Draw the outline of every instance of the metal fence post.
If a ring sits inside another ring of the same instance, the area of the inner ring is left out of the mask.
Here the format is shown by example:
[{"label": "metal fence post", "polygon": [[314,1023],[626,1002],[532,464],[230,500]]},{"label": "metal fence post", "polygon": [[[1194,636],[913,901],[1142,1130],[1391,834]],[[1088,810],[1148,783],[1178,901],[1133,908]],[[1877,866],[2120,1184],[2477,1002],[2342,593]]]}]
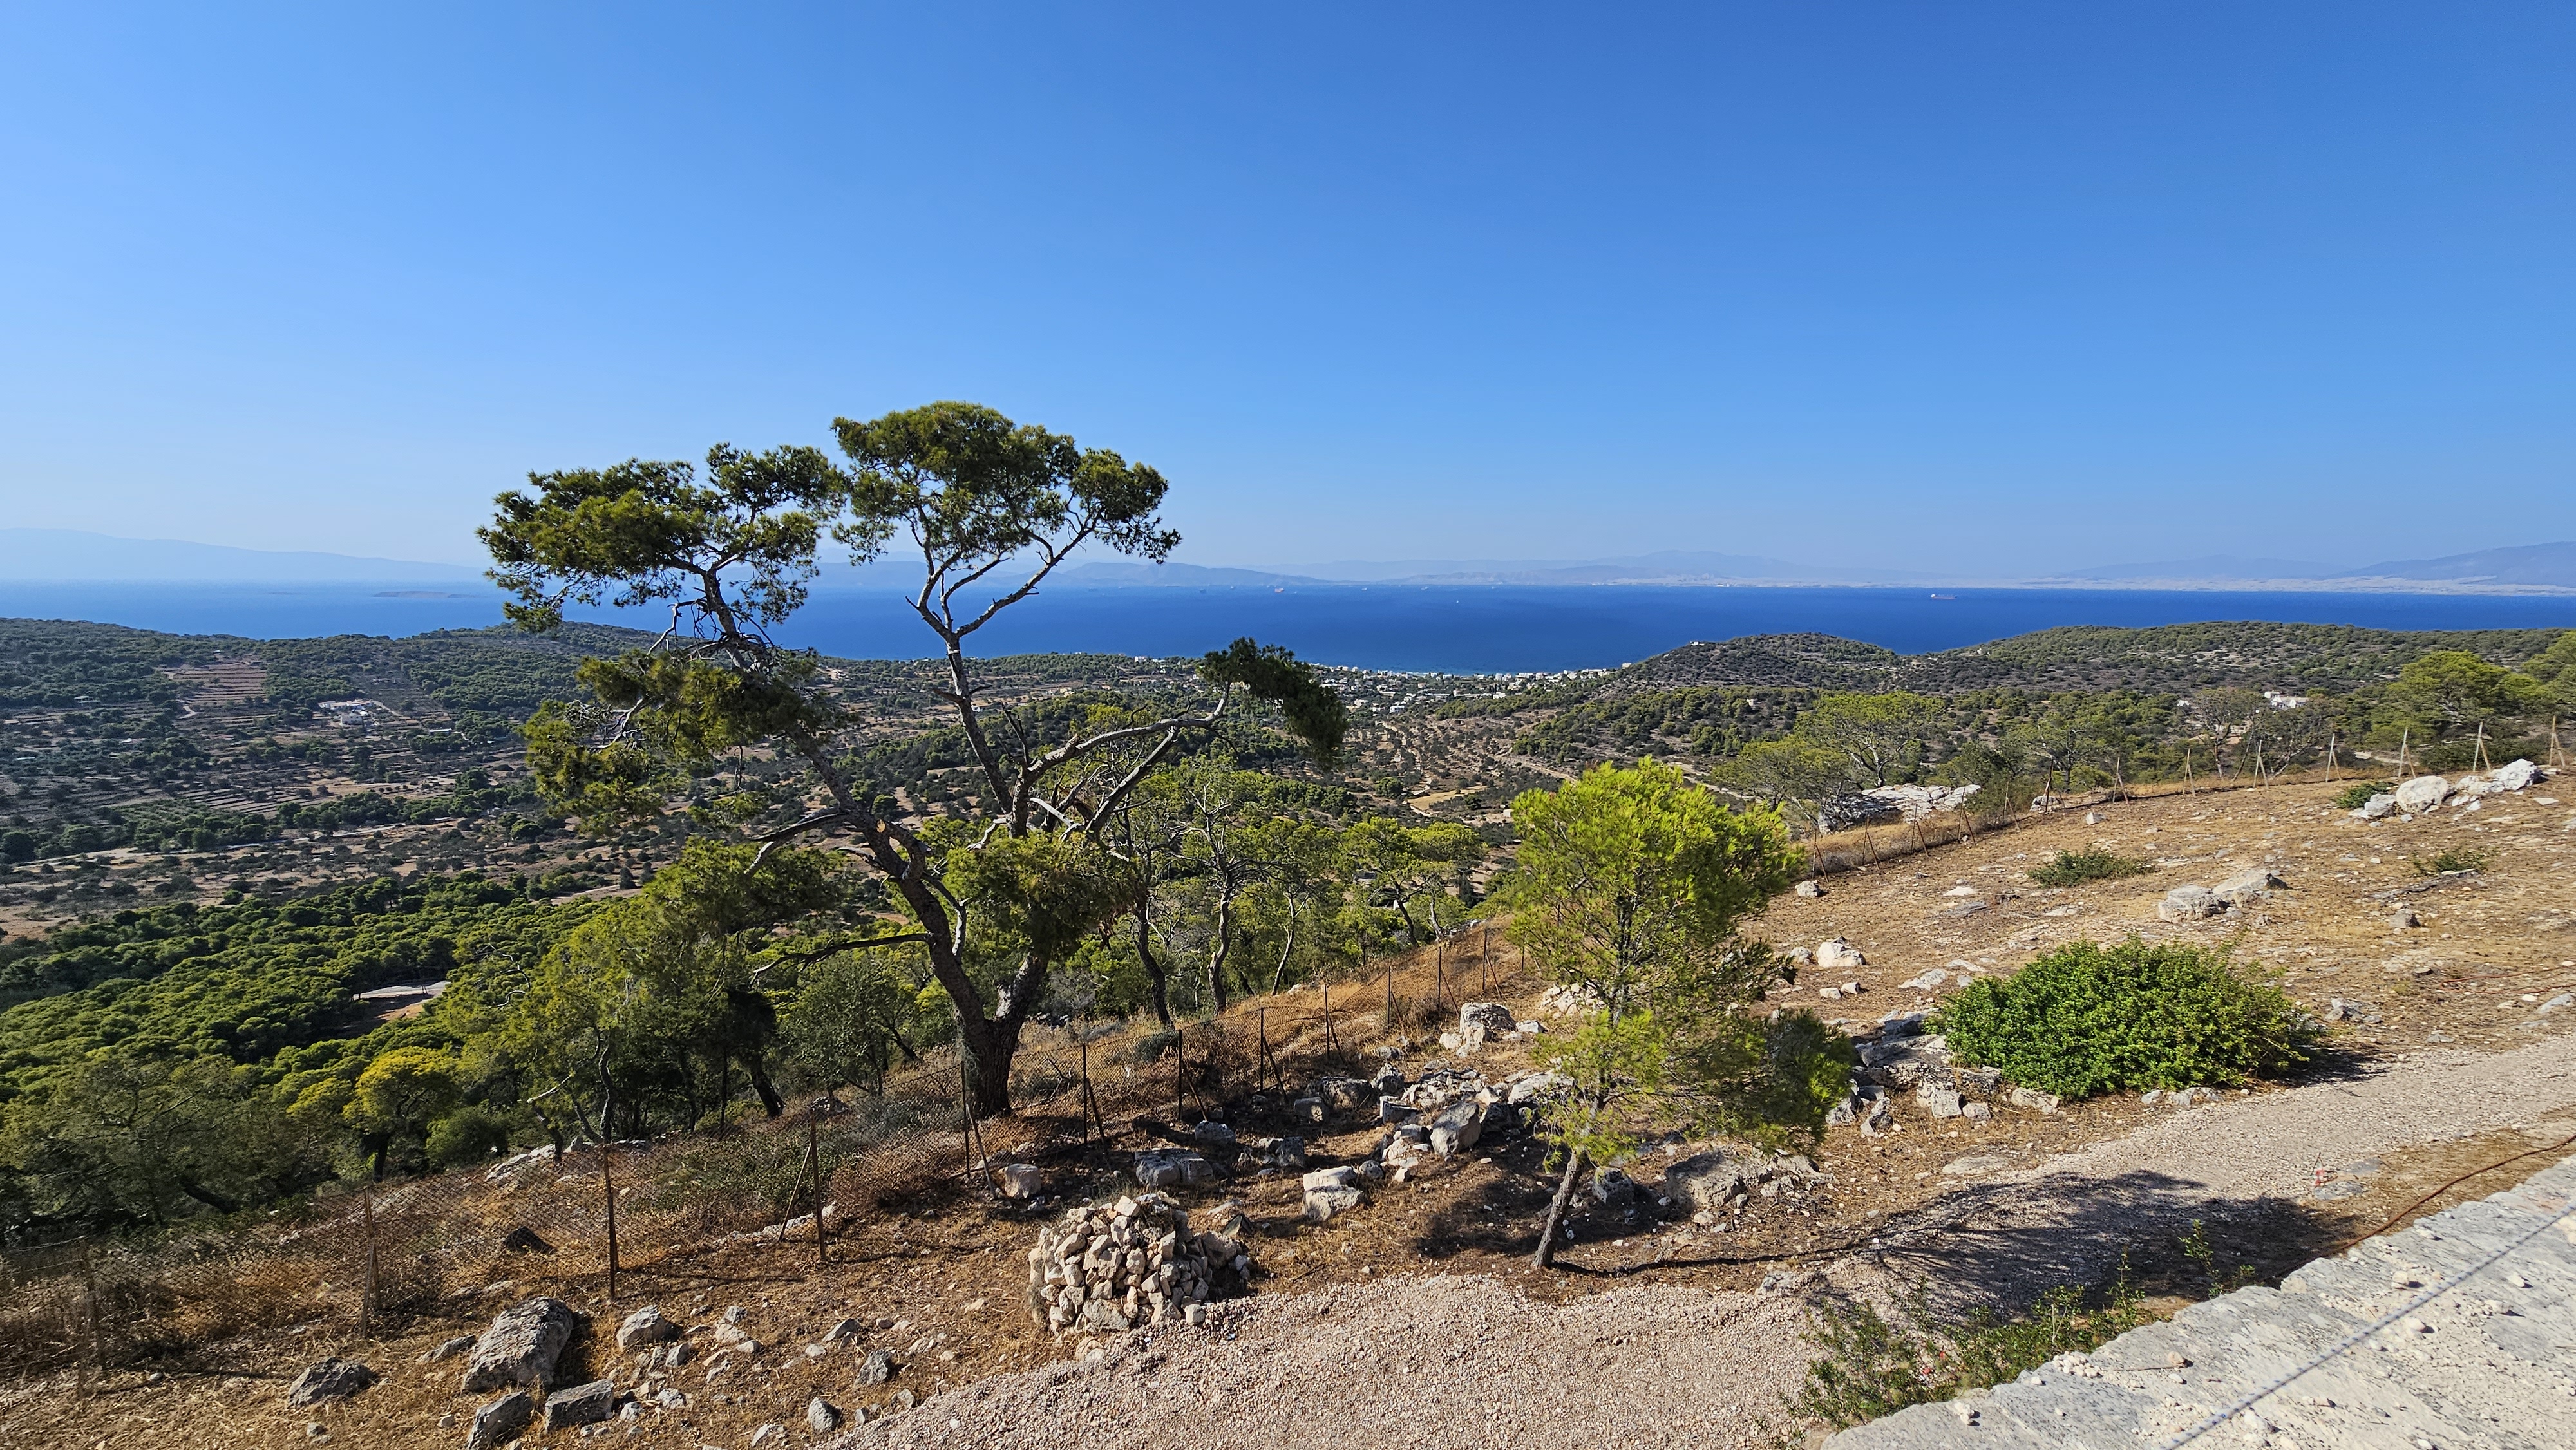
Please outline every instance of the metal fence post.
[{"label": "metal fence post", "polygon": [[1100,1141],[1106,1142],[1108,1135],[1104,1117],[1101,1113],[1092,1083],[1088,1062],[1088,1037],[1081,1040],[1081,1088],[1083,1105],[1088,1117],[1086,1125],[1086,1139],[1091,1138],[1095,1126]]},{"label": "metal fence post", "polygon": [[608,1301],[613,1304],[617,1300],[620,1257],[617,1227],[617,1203],[611,1163],[612,1147],[604,1141],[600,1144],[606,1243],[606,1292]]},{"label": "metal fence post", "polygon": [[809,1133],[808,1154],[808,1167],[814,1181],[815,1225],[818,1268],[829,1266],[824,1212],[825,1204],[824,1182],[819,1161],[819,1112],[809,1109],[808,1120]]},{"label": "metal fence post", "polygon": [[100,1332],[98,1295],[90,1240],[84,1237],[80,1242],[83,1295],[82,1307],[84,1350],[80,1368],[80,1393],[86,1398],[99,1392],[104,1373]]},{"label": "metal fence post", "polygon": [[361,1306],[361,1332],[364,1337],[373,1338],[375,1331],[375,1317],[379,1308],[379,1284],[380,1268],[377,1239],[372,1209],[372,1185],[361,1188],[361,1217],[364,1240],[364,1277]]}]

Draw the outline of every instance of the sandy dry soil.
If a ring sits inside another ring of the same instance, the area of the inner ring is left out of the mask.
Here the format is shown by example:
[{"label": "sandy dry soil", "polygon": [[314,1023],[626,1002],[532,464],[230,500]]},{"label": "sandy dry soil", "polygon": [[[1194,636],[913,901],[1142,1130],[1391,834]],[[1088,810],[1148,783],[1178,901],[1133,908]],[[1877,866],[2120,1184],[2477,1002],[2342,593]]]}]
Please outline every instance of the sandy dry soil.
[{"label": "sandy dry soil", "polygon": [[[1783,900],[1766,925],[1783,944],[1843,936],[1869,955],[1856,998],[1794,994],[1855,1025],[1935,1003],[1942,990],[1903,987],[1928,969],[2008,972],[2055,942],[2131,934],[2230,942],[2320,1008],[2338,996],[2381,1020],[2337,1024],[2328,1054],[2297,1078],[2180,1112],[2114,1098],[2047,1114],[2000,1105],[1992,1122],[1934,1121],[1902,1103],[1899,1133],[1875,1141],[1838,1129],[1816,1153],[1829,1183],[1753,1202],[1738,1223],[1699,1227],[1644,1208],[1581,1213],[1561,1272],[1539,1276],[1524,1265],[1548,1179],[1535,1144],[1505,1137],[1322,1227],[1298,1223],[1293,1175],[1231,1184],[1259,1226],[1260,1291],[1213,1326],[1102,1346],[1054,1343],[1028,1325],[1018,1295],[1031,1220],[982,1200],[921,1202],[857,1238],[831,1274],[752,1254],[646,1290],[673,1315],[707,1315],[737,1302],[768,1353],[710,1385],[692,1369],[668,1377],[693,1403],[611,1432],[620,1444],[743,1447],[760,1424],[784,1423],[789,1445],[823,1442],[802,1421],[808,1397],[882,1411],[899,1388],[924,1404],[860,1432],[861,1442],[1062,1445],[1343,1442],[1355,1433],[1406,1444],[1591,1445],[1656,1433],[1694,1443],[1756,1445],[1802,1371],[1800,1293],[1912,1291],[2015,1305],[2055,1283],[2098,1283],[2120,1264],[2170,1304],[2207,1287],[2176,1243],[2199,1220],[2227,1268],[2244,1263],[2268,1278],[2375,1229],[2392,1214],[2429,1212],[2537,1170],[2543,1153],[2428,1195],[2458,1176],[2576,1136],[2576,1080],[2562,1036],[2576,1018],[2538,1010],[2576,983],[2576,816],[2544,786],[2471,812],[2365,826],[2332,809],[2327,788],[2289,786],[2105,806],[2092,824],[2073,812],[1831,879],[1823,898]],[[15,1445],[290,1446],[319,1422],[339,1445],[457,1446],[472,1405],[409,1355],[473,1324],[461,1318],[368,1346],[278,1334],[240,1343],[155,1383],[124,1373],[84,1404],[64,1381],[0,1393],[0,1441]],[[2153,903],[2171,886],[2213,881],[2258,864],[2289,884],[2247,911],[2189,927],[2156,922]],[[316,1413],[283,1408],[283,1379],[325,1351],[358,1352],[393,1378],[355,1402]],[[2149,876],[2056,891],[2032,886],[2025,873],[2056,850],[2097,845],[2160,861]],[[2451,846],[2490,853],[2476,875],[2424,878],[2409,864]],[[853,1386],[857,1353],[886,1346],[905,1366],[891,1386]],[[1361,1155],[1376,1134],[1354,1124],[1313,1144],[1318,1163]],[[844,1313],[872,1322],[860,1345],[802,1352]],[[1067,1194],[1107,1191],[1115,1160],[1105,1156],[1053,1184]],[[1695,1144],[1668,1144],[1635,1165],[1641,1180]],[[582,1370],[634,1379],[632,1363],[606,1352]],[[1238,1127],[1282,1129],[1239,1104]],[[1760,1292],[1767,1275],[1788,1276],[1791,1292]],[[2423,925],[2388,925],[2401,904]]]}]

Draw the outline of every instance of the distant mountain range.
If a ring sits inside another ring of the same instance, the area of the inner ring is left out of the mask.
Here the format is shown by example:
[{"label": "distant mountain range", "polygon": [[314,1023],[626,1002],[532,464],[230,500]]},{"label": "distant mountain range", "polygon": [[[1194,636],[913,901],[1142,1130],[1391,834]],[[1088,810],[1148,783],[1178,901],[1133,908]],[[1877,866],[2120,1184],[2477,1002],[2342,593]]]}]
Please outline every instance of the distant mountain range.
[{"label": "distant mountain range", "polygon": [[[1075,587],[1312,587],[1387,584],[1421,586],[1666,584],[2128,587],[2479,592],[2576,591],[2576,542],[2557,542],[2348,567],[2314,561],[2229,555],[2094,566],[2046,576],[2001,577],[1809,564],[1769,557],[1679,550],[1588,560],[1449,560],[1343,561],[1270,569],[1098,560],[1073,563],[1057,574],[1058,584]],[[481,571],[467,566],[307,552],[266,551],[168,540],[134,540],[75,530],[0,528],[0,581],[199,583],[482,583]],[[904,588],[918,582],[906,562],[886,561],[861,568],[827,567],[817,583],[825,587]]]},{"label": "distant mountain range", "polygon": [[2307,561],[2217,555],[2178,561],[2092,567],[2067,573],[2064,580],[2079,581],[2273,585],[2302,583],[2317,587],[2368,587],[2440,586],[2507,589],[2576,589],[2576,541],[2495,548],[2427,559],[2385,561],[2350,568]]},{"label": "distant mountain range", "polygon": [[171,540],[126,539],[86,531],[0,527],[0,579],[46,582],[255,583],[379,582],[384,583],[480,583],[480,570],[457,565],[348,556],[330,553],[267,551]]},{"label": "distant mountain range", "polygon": [[2432,559],[2381,562],[2354,568],[2323,562],[2226,555],[2141,563],[2100,565],[2044,576],[1982,577],[1961,570],[1946,573],[1811,565],[1760,556],[1671,551],[1629,557],[1573,561],[1432,560],[1338,561],[1273,571],[1120,561],[1073,565],[1059,577],[1084,587],[1323,586],[1341,584],[1468,585],[1755,584],[2072,587],[2111,585],[2178,588],[2493,591],[2576,590],[2576,542],[2498,548]]}]

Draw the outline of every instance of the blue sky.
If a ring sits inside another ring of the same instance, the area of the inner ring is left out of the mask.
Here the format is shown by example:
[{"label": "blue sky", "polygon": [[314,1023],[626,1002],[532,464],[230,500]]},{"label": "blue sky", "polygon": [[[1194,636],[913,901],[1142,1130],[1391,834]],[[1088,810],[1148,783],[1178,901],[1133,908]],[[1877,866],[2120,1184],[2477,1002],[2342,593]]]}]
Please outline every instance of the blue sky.
[{"label": "blue sky", "polygon": [[1163,467],[1191,561],[1275,565],[1336,558],[1577,557],[1680,547],[1872,564],[2036,568],[2225,551],[2361,562],[2576,535],[2576,10],[2560,5],[1903,4],[1637,7],[824,6],[8,7],[0,28],[0,509],[11,523],[467,562],[490,495],[533,469],[823,438],[830,417],[968,397]]}]

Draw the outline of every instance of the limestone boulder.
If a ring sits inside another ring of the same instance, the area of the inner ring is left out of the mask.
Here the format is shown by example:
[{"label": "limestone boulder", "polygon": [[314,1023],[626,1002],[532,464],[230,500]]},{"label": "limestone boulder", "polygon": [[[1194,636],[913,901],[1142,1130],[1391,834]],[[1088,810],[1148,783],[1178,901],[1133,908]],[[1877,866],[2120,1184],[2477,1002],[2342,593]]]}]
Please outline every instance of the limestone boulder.
[{"label": "limestone boulder", "polygon": [[1837,937],[1820,942],[1814,950],[1814,965],[1819,970],[1828,973],[1836,973],[1859,968],[1868,965],[1864,954],[1845,939]]},{"label": "limestone boulder", "polygon": [[2527,759],[2518,759],[2496,769],[2488,778],[2490,791],[2515,792],[2528,788],[2540,778],[2539,768]]},{"label": "limestone boulder", "polygon": [[1358,1208],[1364,1201],[1364,1195],[1356,1186],[1325,1189],[1308,1189],[1303,1196],[1302,1215],[1307,1221],[1319,1223],[1329,1221],[1334,1215]]},{"label": "limestone boulder", "polygon": [[2274,890],[2286,888],[2286,882],[2266,868],[2254,868],[2228,876],[2211,888],[2211,893],[2229,905],[2241,907],[2262,899]]},{"label": "limestone boulder", "polygon": [[634,1350],[679,1338],[682,1332],[681,1326],[664,1316],[657,1306],[646,1306],[635,1311],[622,1322],[616,1336],[616,1343],[621,1350]]},{"label": "limestone boulder", "polygon": [[2438,808],[2451,793],[2451,785],[2443,776],[2427,775],[2408,780],[2397,787],[2394,793],[2398,810],[2411,815],[2425,814]]},{"label": "limestone boulder", "polygon": [[2354,818],[2367,821],[2382,819],[2396,810],[2398,805],[2397,797],[2389,792],[2371,795],[2363,804],[2350,813]]},{"label": "limestone boulder", "polygon": [[1502,1004],[1490,1002],[1470,1002],[1462,1005],[1459,1014],[1459,1030],[1463,1036],[1481,1024],[1486,1037],[1497,1037],[1518,1031],[1518,1019],[1515,1013]]},{"label": "limestone boulder", "polygon": [[2226,910],[2226,902],[2210,889],[2194,884],[2171,889],[2158,904],[2157,913],[2160,920],[2177,923],[2194,922],[2218,915]]},{"label": "limestone boulder", "polygon": [[1433,1152],[1445,1158],[1474,1147],[1481,1137],[1484,1120],[1484,1105],[1469,1099],[1452,1105],[1431,1119],[1428,1140]]},{"label": "limestone boulder", "polygon": [[480,1407],[474,1415],[466,1441],[466,1450],[497,1450],[518,1438],[535,1418],[538,1402],[525,1390],[515,1390]]},{"label": "limestone boulder", "polygon": [[615,1410],[616,1386],[611,1380],[600,1380],[557,1391],[549,1395],[543,1405],[543,1424],[547,1431],[598,1423],[607,1420]]},{"label": "limestone boulder", "polygon": [[1138,1152],[1135,1158],[1133,1175],[1140,1186],[1149,1189],[1187,1189],[1212,1185],[1217,1179],[1216,1167],[1198,1152],[1159,1149]]},{"label": "limestone boulder", "polygon": [[540,1391],[550,1388],[558,1359],[586,1318],[563,1301],[540,1295],[499,1312],[479,1338],[460,1385],[461,1394],[515,1386]]},{"label": "limestone boulder", "polygon": [[1667,1167],[1663,1176],[1664,1195],[1677,1203],[1708,1212],[1721,1212],[1736,1195],[1747,1192],[1758,1180],[1759,1168],[1721,1152],[1711,1152],[1688,1157]]}]

